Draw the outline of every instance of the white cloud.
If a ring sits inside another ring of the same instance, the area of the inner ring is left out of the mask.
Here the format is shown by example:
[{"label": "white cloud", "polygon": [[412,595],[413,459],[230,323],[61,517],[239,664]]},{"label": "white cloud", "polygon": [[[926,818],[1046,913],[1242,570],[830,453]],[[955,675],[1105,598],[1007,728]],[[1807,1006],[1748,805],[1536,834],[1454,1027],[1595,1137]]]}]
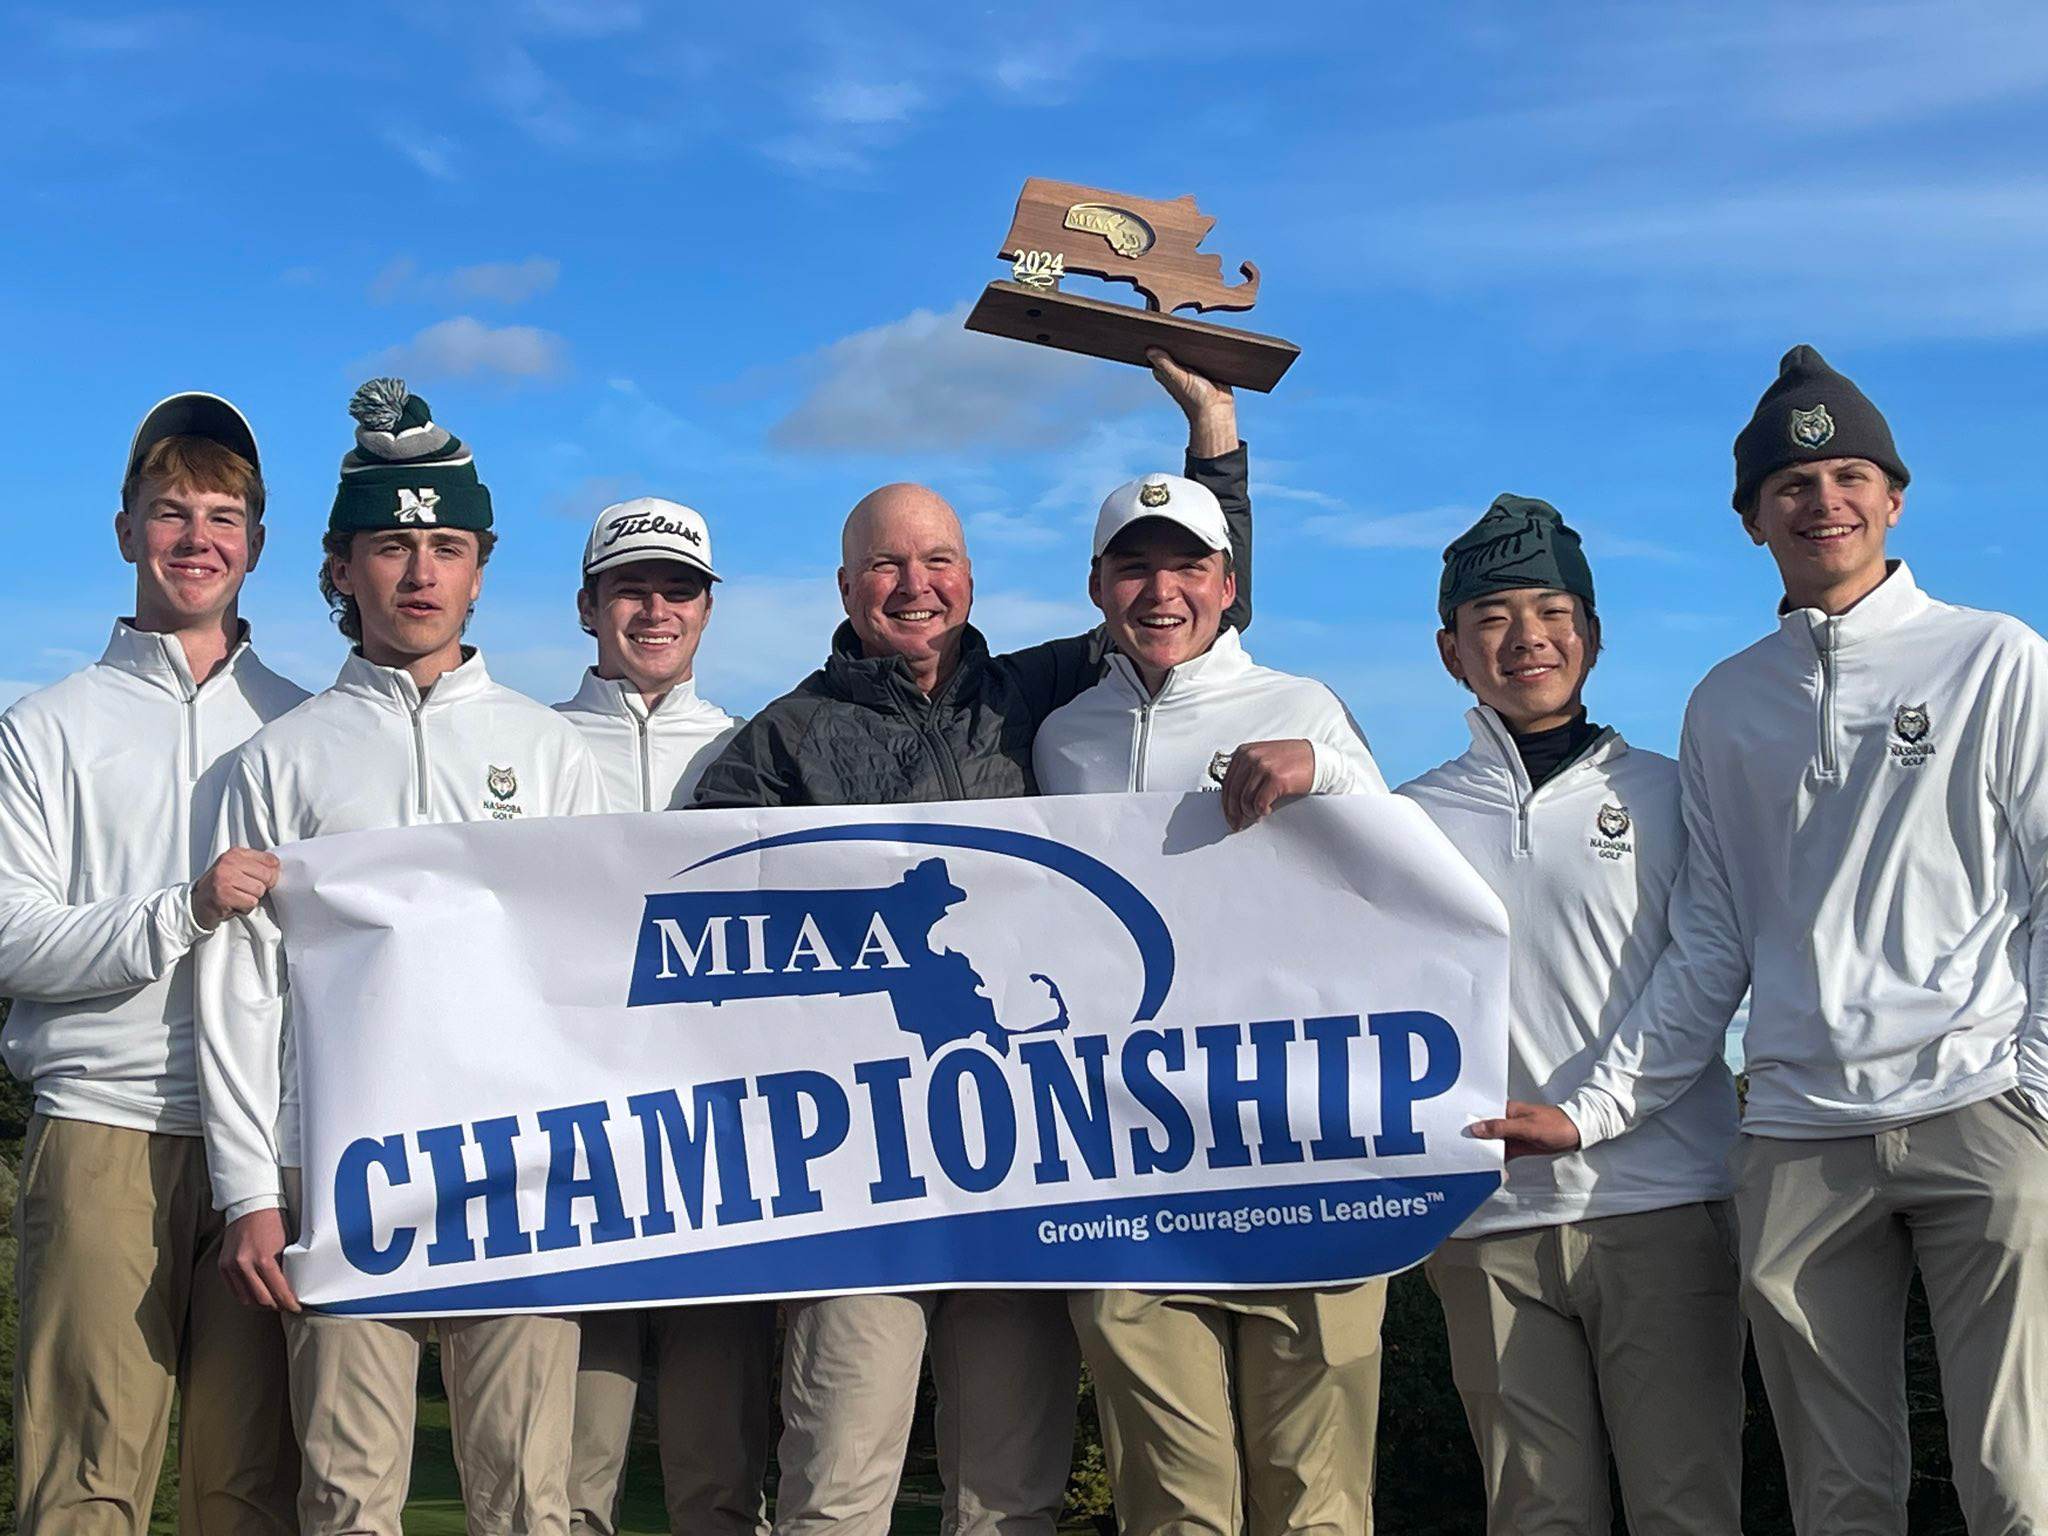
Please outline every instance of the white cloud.
[{"label": "white cloud", "polygon": [[415,260],[410,255],[399,255],[387,263],[372,280],[366,291],[366,298],[371,304],[382,305],[392,301],[411,284],[416,268]]},{"label": "white cloud", "polygon": [[844,79],[828,83],[813,93],[810,104],[815,115],[828,122],[856,125],[873,125],[903,121],[926,102],[925,92],[909,81],[875,83]]},{"label": "white cloud", "polygon": [[1087,563],[1085,547],[1077,549],[1071,562],[1075,598],[1058,599],[1020,592],[1002,591],[977,593],[971,618],[987,639],[992,651],[1001,652],[1085,632],[1101,622],[1101,613],[1085,600]]},{"label": "white cloud", "polygon": [[554,286],[560,271],[560,263],[552,258],[530,256],[521,261],[484,263],[459,268],[447,279],[450,290],[459,296],[483,299],[509,305],[521,303],[545,293]]},{"label": "white cloud", "polygon": [[619,443],[657,468],[699,467],[730,457],[729,442],[648,396],[632,378],[611,378],[596,400],[583,436],[590,443]]},{"label": "white cloud", "polygon": [[778,136],[758,145],[761,154],[787,169],[805,175],[862,174],[871,168],[871,162],[866,154],[835,134],[823,133],[797,133]]},{"label": "white cloud", "polygon": [[1020,96],[1035,96],[1059,99],[1059,89],[1072,74],[1073,64],[1070,57],[1051,50],[1032,49],[1006,53],[997,59],[990,71],[991,76],[1004,91]]},{"label": "white cloud", "polygon": [[1470,507],[1446,506],[1413,512],[1387,515],[1351,514],[1328,514],[1307,518],[1302,525],[1304,533],[1320,541],[1348,548],[1395,549],[1424,549],[1439,551],[1472,524],[1477,514]]},{"label": "white cloud", "polygon": [[1072,536],[1071,529],[1058,526],[1042,518],[996,510],[986,510],[965,515],[964,526],[971,548],[987,543],[1023,549],[1034,549],[1069,542]]},{"label": "white cloud", "polygon": [[452,181],[457,178],[456,160],[459,152],[456,142],[444,136],[388,128],[383,135],[384,143],[426,175],[436,180]]},{"label": "white cloud", "polygon": [[487,98],[534,140],[549,147],[566,148],[581,144],[587,138],[582,117],[574,101],[522,46],[508,42],[496,51],[485,71],[482,87]]},{"label": "white cloud", "polygon": [[732,579],[720,584],[695,670],[701,691],[726,707],[749,710],[786,691],[826,660],[834,628],[845,618],[831,568],[810,575]]},{"label": "white cloud", "polygon": [[1320,490],[1277,483],[1263,475],[1258,486],[1258,494],[1262,500],[1292,501],[1323,508],[1333,512],[1342,512],[1348,509],[1341,499]]},{"label": "white cloud", "polygon": [[[1583,326],[1589,307],[1622,311],[1638,322],[1746,335],[1851,331],[1888,338],[2024,336],[2048,328],[2048,180],[2033,175],[1968,181],[1813,186],[1805,182],[1740,190],[1678,189],[1669,200],[1623,200],[1598,187],[1537,198],[1519,194],[1430,210],[1400,221],[1407,231],[1401,249],[1379,251],[1432,284],[1538,286],[1559,324]],[[1816,230],[1866,232],[1815,247],[1810,234]],[[1505,227],[1516,231],[1512,243],[1493,238]]]},{"label": "white cloud", "polygon": [[531,326],[492,327],[466,314],[428,326],[407,342],[384,351],[374,363],[377,369],[411,379],[491,374],[512,380],[536,379],[556,374],[567,365],[566,342],[554,333]]},{"label": "white cloud", "polygon": [[983,448],[1038,449],[1076,441],[1092,423],[1156,402],[1156,387],[1144,371],[964,330],[965,304],[941,314],[920,308],[899,320],[845,337],[805,359],[801,366],[812,382],[803,398],[770,432],[771,444],[801,451],[851,453],[918,451],[957,453]]},{"label": "white cloud", "polygon": [[400,254],[385,265],[369,285],[366,295],[370,303],[383,305],[401,297],[416,300],[480,300],[507,305],[517,305],[551,290],[560,274],[559,260],[535,255],[516,261],[487,262],[461,267],[445,274],[422,271],[411,254]]}]

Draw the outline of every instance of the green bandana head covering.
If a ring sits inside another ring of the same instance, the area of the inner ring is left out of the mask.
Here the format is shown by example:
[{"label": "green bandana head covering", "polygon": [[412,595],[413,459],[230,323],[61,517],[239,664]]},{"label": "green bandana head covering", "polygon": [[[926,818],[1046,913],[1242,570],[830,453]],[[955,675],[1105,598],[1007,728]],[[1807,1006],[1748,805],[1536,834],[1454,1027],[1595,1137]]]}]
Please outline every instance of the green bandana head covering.
[{"label": "green bandana head covering", "polygon": [[339,486],[329,519],[329,532],[434,526],[481,531],[492,526],[490,492],[480,481],[466,446],[433,421],[428,403],[409,392],[402,380],[383,378],[369,380],[354,393],[348,410],[358,423],[355,446],[342,460]]},{"label": "green bandana head covering", "polygon": [[1443,626],[1450,629],[1457,606],[1472,599],[1508,590],[1535,588],[1564,591],[1579,597],[1589,613],[1594,609],[1594,588],[1590,569],[1577,535],[1550,503],[1503,493],[1476,523],[1445,549],[1438,607]]}]

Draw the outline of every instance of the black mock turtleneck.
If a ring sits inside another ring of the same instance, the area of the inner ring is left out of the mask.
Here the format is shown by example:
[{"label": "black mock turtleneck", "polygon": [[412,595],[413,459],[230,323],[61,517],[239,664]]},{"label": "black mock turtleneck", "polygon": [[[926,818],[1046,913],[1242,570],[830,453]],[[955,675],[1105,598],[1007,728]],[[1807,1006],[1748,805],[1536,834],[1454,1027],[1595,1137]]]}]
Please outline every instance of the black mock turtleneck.
[{"label": "black mock turtleneck", "polygon": [[1542,731],[1513,735],[1513,739],[1526,771],[1532,788],[1540,785],[1582,754],[1600,735],[1604,728],[1591,723],[1583,710],[1572,720],[1561,726]]}]

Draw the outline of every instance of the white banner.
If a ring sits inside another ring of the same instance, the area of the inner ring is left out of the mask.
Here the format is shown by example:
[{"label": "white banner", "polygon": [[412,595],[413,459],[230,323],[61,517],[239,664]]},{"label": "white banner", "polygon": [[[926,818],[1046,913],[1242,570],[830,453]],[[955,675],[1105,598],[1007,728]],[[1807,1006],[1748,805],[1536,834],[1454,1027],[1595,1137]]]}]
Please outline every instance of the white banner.
[{"label": "white banner", "polygon": [[279,888],[303,1105],[306,1211],[289,1273],[301,1298],[325,1309],[380,1315],[438,1315],[959,1286],[1272,1287],[1353,1281],[1418,1263],[1499,1184],[1499,1148],[1463,1133],[1503,1104],[1507,920],[1492,894],[1413,803],[1389,795],[1305,799],[1234,835],[1211,794],[1059,797],[881,808],[691,812],[425,827],[324,838],[285,847]]}]

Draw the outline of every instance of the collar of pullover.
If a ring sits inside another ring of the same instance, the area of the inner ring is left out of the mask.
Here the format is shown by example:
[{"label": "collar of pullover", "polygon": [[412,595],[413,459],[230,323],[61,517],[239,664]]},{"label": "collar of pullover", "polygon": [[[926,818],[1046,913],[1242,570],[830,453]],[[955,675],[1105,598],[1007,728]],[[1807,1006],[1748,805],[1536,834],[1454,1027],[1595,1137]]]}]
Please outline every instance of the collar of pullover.
[{"label": "collar of pullover", "polygon": [[581,685],[571,702],[572,707],[580,711],[630,720],[677,719],[695,712],[700,707],[693,678],[680,681],[653,707],[648,706],[642,694],[626,679],[601,678],[593,667],[584,673]]},{"label": "collar of pullover", "polygon": [[368,661],[359,650],[352,650],[344,663],[335,686],[339,690],[413,713],[429,708],[439,709],[485,693],[491,685],[481,650],[466,648],[463,662],[434,681],[423,702],[420,689],[409,673],[402,669],[386,667]]},{"label": "collar of pullover", "polygon": [[1112,674],[1121,679],[1138,703],[1158,705],[1201,686],[1243,674],[1253,665],[1235,629],[1225,626],[1207,651],[1169,670],[1157,695],[1149,695],[1135,666],[1128,657],[1119,652],[1113,652],[1106,658]]},{"label": "collar of pullover", "polygon": [[830,692],[850,702],[876,706],[935,703],[958,690],[964,678],[987,661],[989,651],[983,635],[971,624],[963,626],[959,662],[953,675],[928,701],[913,681],[906,661],[895,655],[869,657],[862,653],[861,641],[849,622],[842,622],[834,636],[833,651],[823,670]]},{"label": "collar of pullover", "polygon": [[[126,620],[117,620],[100,663],[142,678],[181,699],[193,698],[199,690],[192,678],[189,661],[183,647],[173,634],[140,631]],[[231,674],[249,649],[250,627],[243,621],[237,643],[209,684]]]},{"label": "collar of pullover", "polygon": [[1590,727],[1583,716],[1571,726],[1559,728],[1559,733],[1538,733],[1545,736],[1590,729],[1595,732],[1579,750],[1569,755],[1533,783],[1519,740],[1495,711],[1482,704],[1468,710],[1466,717],[1476,752],[1494,763],[1510,783],[1518,797],[1525,796],[1581,766],[1606,762],[1627,749],[1621,735],[1611,728]]},{"label": "collar of pullover", "polygon": [[1781,601],[1779,632],[1804,647],[1817,644],[1830,625],[1834,626],[1833,644],[1837,649],[1881,636],[1922,613],[1930,604],[1903,560],[1890,562],[1886,578],[1846,613],[1833,617],[1816,608],[1788,609]]}]

